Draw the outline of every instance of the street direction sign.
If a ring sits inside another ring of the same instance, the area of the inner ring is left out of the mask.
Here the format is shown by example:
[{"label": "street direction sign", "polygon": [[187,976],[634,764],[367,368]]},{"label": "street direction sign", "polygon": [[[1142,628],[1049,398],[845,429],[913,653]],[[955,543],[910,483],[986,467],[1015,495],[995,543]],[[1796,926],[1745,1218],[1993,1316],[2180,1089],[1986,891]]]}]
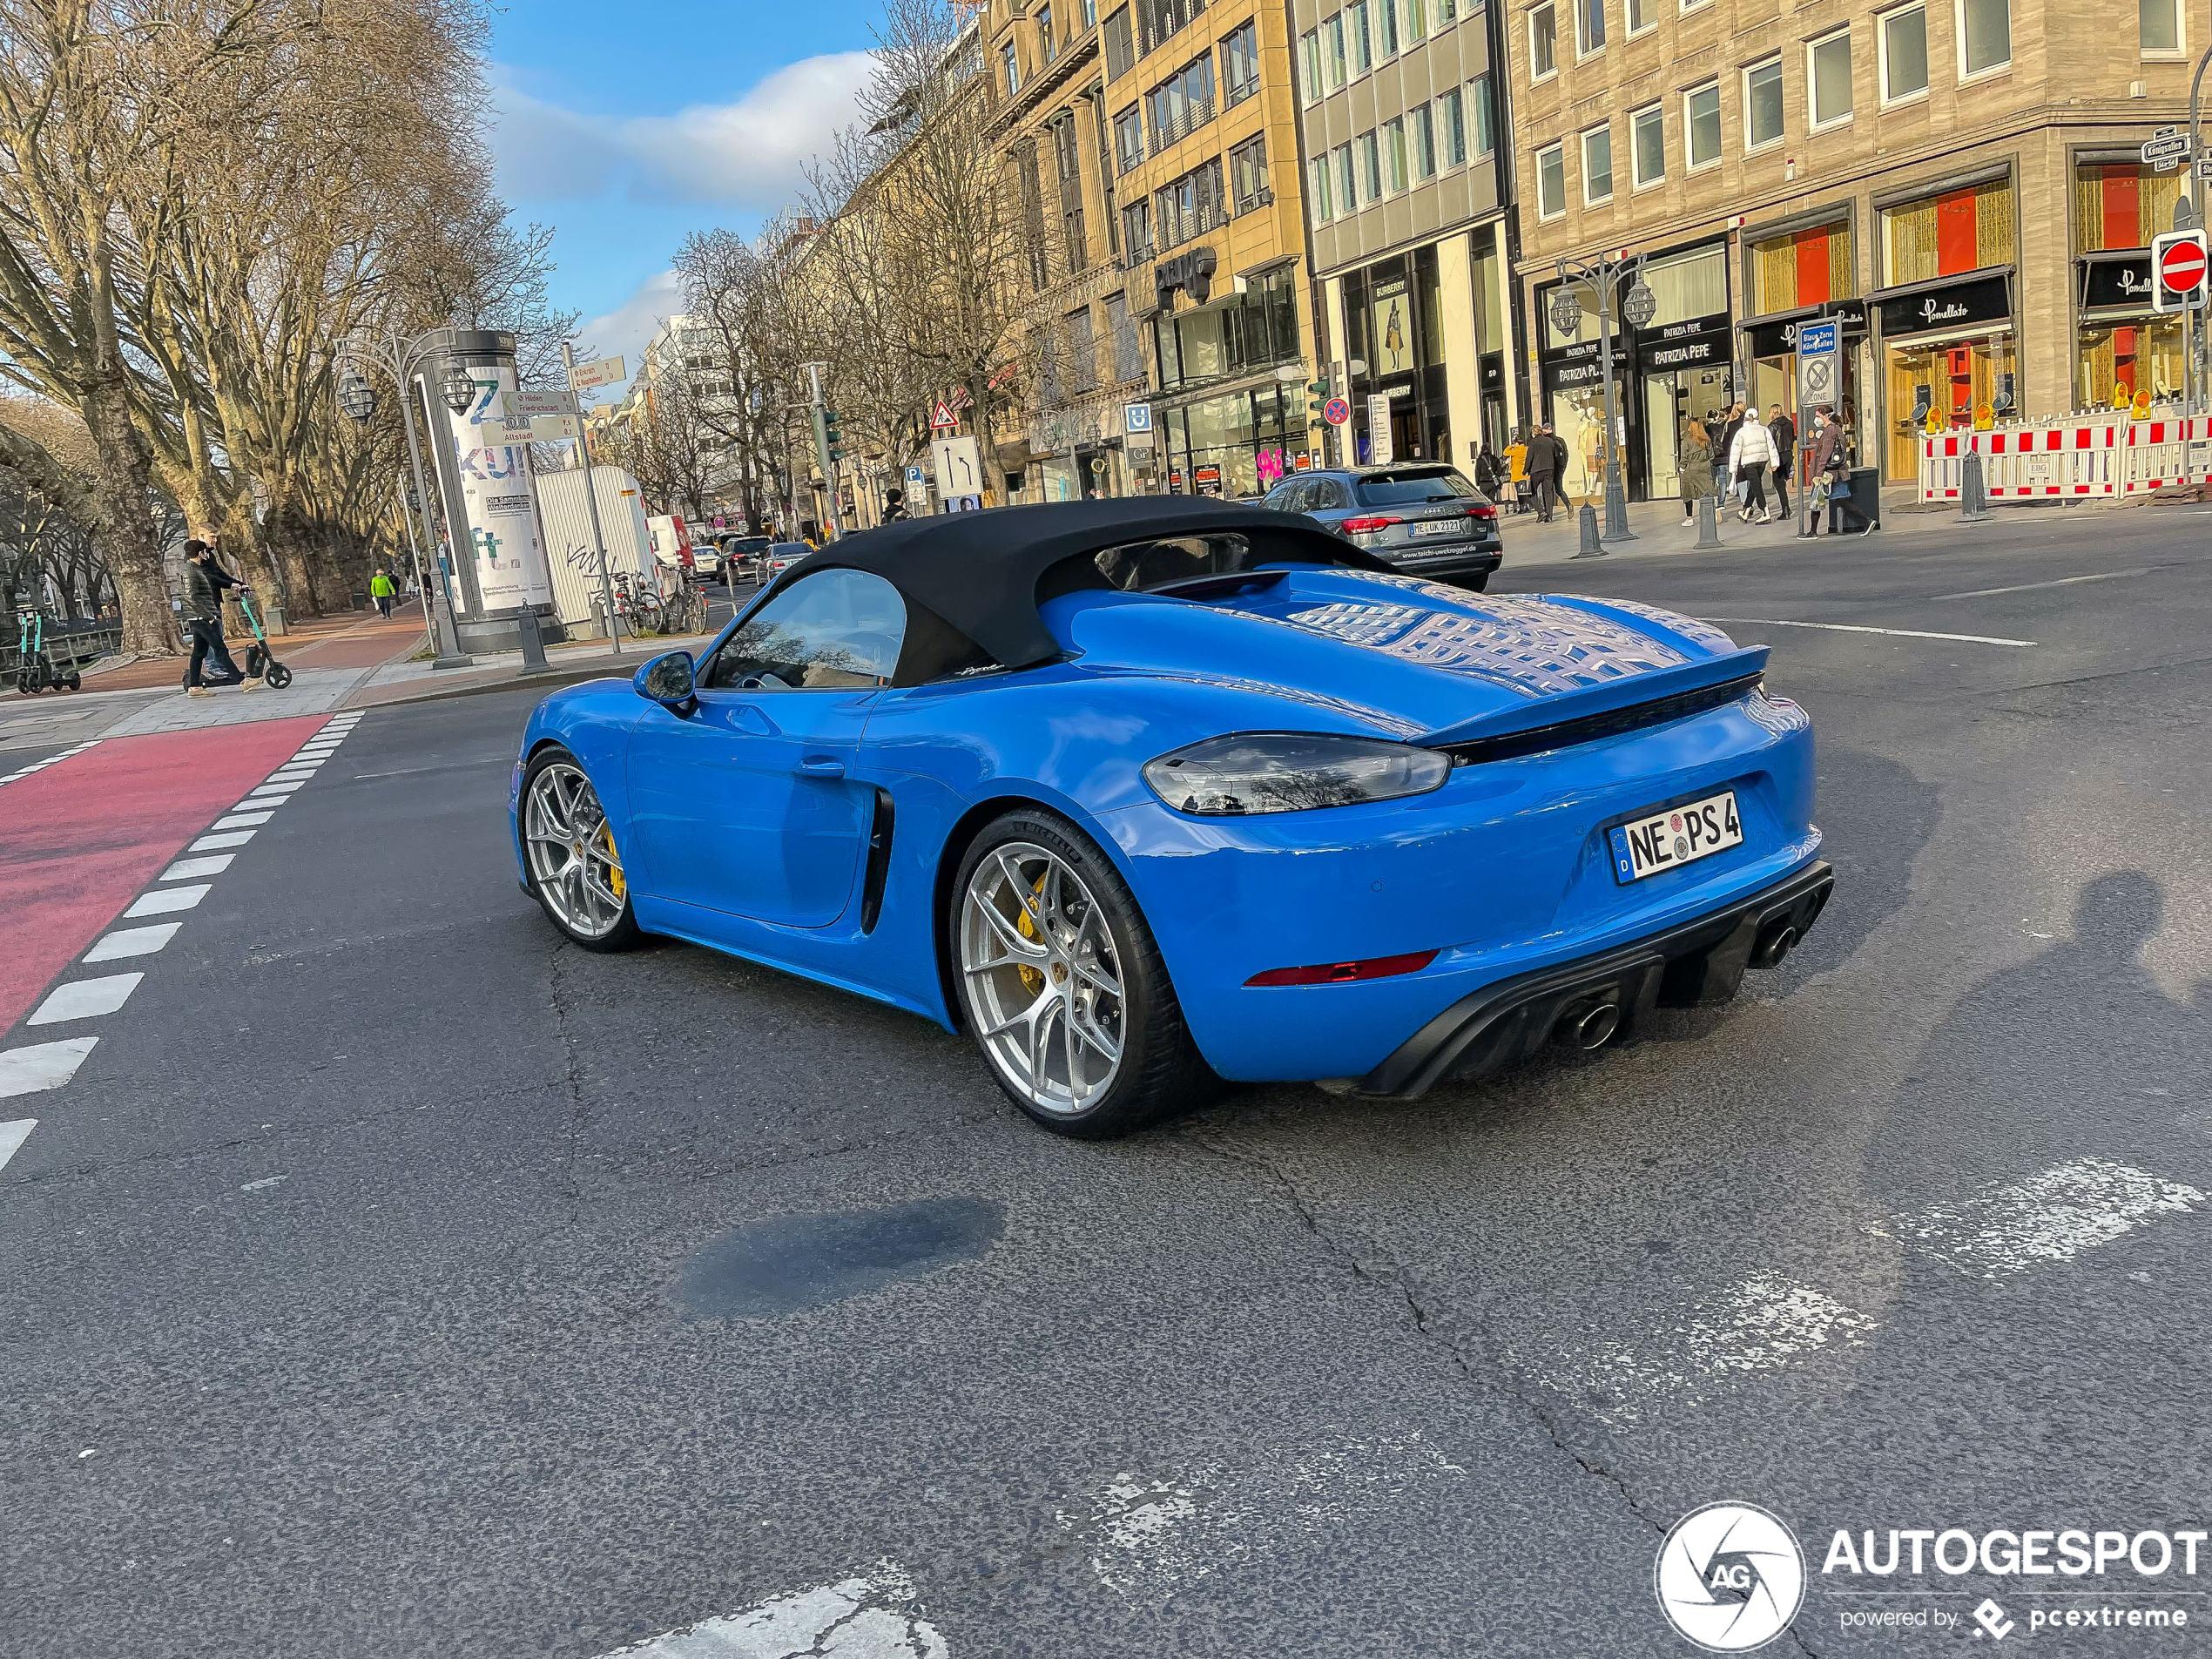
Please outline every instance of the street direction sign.
[{"label": "street direction sign", "polygon": [[1797,347],[1799,354],[1824,354],[1832,353],[1838,349],[1840,324],[1834,320],[1799,323],[1797,338]]},{"label": "street direction sign", "polygon": [[569,376],[571,389],[580,391],[615,384],[629,378],[624,356],[617,355],[570,367]]},{"label": "street direction sign", "polygon": [[2202,229],[2161,233],[2152,243],[2153,304],[2155,312],[2168,313],[2196,308],[2202,305],[2208,269],[2207,235]]},{"label": "street direction sign", "polygon": [[2212,153],[2198,156],[2195,167],[2195,176],[2202,179],[2212,179]]},{"label": "street direction sign", "polygon": [[982,475],[977,439],[972,435],[934,439],[931,445],[939,496],[948,501],[956,497],[980,496],[982,487]]},{"label": "street direction sign", "polygon": [[941,399],[936,401],[931,418],[932,431],[956,429],[959,424],[958,417],[952,409],[948,401]]},{"label": "street direction sign", "polygon": [[511,421],[535,417],[573,415],[577,412],[572,394],[556,390],[523,390],[502,394],[503,411]]},{"label": "street direction sign", "polygon": [[1347,400],[1341,396],[1329,398],[1323,408],[1323,418],[1329,425],[1342,426],[1347,423],[1351,417],[1351,407]]},{"label": "street direction sign", "polygon": [[1840,321],[1833,318],[1798,324],[1797,338],[1799,409],[1803,411],[1840,401]]},{"label": "street direction sign", "polygon": [[534,415],[529,421],[532,440],[537,442],[580,442],[582,435],[581,419],[574,415]]},{"label": "street direction sign", "polygon": [[2141,148],[2141,163],[2162,172],[2173,171],[2190,153],[2190,140],[2173,125],[2156,128],[2152,138],[2144,141]]}]

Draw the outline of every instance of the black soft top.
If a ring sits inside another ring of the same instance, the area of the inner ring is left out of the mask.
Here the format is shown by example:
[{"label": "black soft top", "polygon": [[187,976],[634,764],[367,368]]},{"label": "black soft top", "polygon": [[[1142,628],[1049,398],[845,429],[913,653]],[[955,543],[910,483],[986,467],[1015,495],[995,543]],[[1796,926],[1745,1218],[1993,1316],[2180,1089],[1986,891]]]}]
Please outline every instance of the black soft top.
[{"label": "black soft top", "polygon": [[[1012,507],[903,520],[842,538],[792,566],[772,584],[772,593],[824,568],[851,568],[889,580],[909,602],[924,607],[1009,669],[1049,660],[1062,649],[1038,617],[1040,578],[1057,566],[1133,543],[1234,532],[1249,544],[1241,567],[1272,562],[1312,563],[1383,571],[1393,568],[1323,528],[1311,517],[1201,497],[1170,496],[1101,499]],[[1055,579],[1055,591],[1116,585],[1101,570],[1082,580]]]}]

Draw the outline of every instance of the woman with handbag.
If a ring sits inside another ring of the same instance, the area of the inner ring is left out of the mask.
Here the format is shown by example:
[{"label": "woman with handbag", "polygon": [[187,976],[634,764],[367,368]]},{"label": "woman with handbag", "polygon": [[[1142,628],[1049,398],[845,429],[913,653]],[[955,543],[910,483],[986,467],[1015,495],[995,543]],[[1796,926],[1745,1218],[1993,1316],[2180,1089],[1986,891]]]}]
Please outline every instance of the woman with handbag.
[{"label": "woman with handbag", "polygon": [[1764,482],[1768,469],[1778,460],[1771,434],[1764,424],[1747,416],[1737,428],[1728,455],[1730,475],[1745,485],[1743,502],[1737,516],[1743,521],[1765,523],[1772,522],[1774,516],[1768,507]]},{"label": "woman with handbag", "polygon": [[1710,442],[1704,425],[1693,417],[1685,427],[1678,459],[1679,488],[1686,523],[1696,516],[1697,502],[1710,492],[1712,471]]},{"label": "woman with handbag", "polygon": [[1808,502],[1808,536],[1819,536],[1819,511],[1825,505],[1829,516],[1828,534],[1831,536],[1840,534],[1843,503],[1849,496],[1848,469],[1844,448],[1844,428],[1835,417],[1832,406],[1823,404],[1815,408],[1815,433],[1811,443],[1810,470],[1812,493]]}]

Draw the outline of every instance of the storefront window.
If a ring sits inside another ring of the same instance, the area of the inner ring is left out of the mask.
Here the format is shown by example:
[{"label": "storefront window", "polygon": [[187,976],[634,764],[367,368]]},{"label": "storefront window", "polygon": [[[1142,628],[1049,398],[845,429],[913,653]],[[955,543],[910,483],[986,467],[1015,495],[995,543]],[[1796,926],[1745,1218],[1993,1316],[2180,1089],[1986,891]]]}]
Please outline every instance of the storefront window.
[{"label": "storefront window", "polygon": [[1184,492],[1217,494],[1231,498],[1255,496],[1289,470],[1296,450],[1305,446],[1304,410],[1295,389],[1271,386],[1254,391],[1224,394],[1164,412],[1168,469],[1181,475]]},{"label": "storefront window", "polygon": [[2120,165],[2083,165],[2077,169],[2075,182],[2074,253],[2078,254],[2110,249],[2148,247],[2155,236],[2173,227],[2175,209],[2187,176],[2180,170],[2162,174],[2133,163]]},{"label": "storefront window", "polygon": [[2083,325],[2079,341],[2076,391],[2078,408],[2107,410],[2132,401],[2137,394],[2148,392],[2155,403],[2180,398],[2185,374],[2185,347],[2182,317],[2172,315],[2123,323]]},{"label": "storefront window", "polygon": [[1176,316],[1162,331],[1163,389],[1237,375],[1297,358],[1299,353],[1294,287],[1287,273],[1275,271],[1250,282],[1247,292]]},{"label": "storefront window", "polygon": [[1986,406],[1995,421],[2017,411],[2018,383],[2014,344],[2009,334],[1977,339],[1891,347],[1887,351],[1887,408],[1891,424],[1887,477],[1899,482],[1917,475],[1919,439],[1927,432],[1932,411],[1939,430],[1973,426],[1978,411]]},{"label": "storefront window", "polygon": [[1986,267],[2011,265],[2015,254],[2015,199],[2008,179],[1998,179],[1945,192],[1886,210],[1882,214],[1885,286],[1898,286]]},{"label": "storefront window", "polygon": [[1857,295],[1856,273],[1847,220],[1757,240],[1752,244],[1752,314],[1768,315]]}]

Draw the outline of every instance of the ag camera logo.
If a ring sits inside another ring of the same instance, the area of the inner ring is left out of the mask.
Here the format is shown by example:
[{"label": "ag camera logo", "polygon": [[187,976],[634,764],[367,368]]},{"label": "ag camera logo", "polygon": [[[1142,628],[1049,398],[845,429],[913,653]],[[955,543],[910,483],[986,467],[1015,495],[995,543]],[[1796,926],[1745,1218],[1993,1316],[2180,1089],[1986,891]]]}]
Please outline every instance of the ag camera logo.
[{"label": "ag camera logo", "polygon": [[1769,1643],[1787,1629],[1803,1602],[1806,1575],[1804,1558],[1795,1537],[1777,1516],[1756,1506],[1718,1501],[1695,1510],[1677,1521],[1661,1545],[1655,1570],[1655,1591],[1662,1613],[1677,1633],[1707,1652],[1745,1653]]}]

